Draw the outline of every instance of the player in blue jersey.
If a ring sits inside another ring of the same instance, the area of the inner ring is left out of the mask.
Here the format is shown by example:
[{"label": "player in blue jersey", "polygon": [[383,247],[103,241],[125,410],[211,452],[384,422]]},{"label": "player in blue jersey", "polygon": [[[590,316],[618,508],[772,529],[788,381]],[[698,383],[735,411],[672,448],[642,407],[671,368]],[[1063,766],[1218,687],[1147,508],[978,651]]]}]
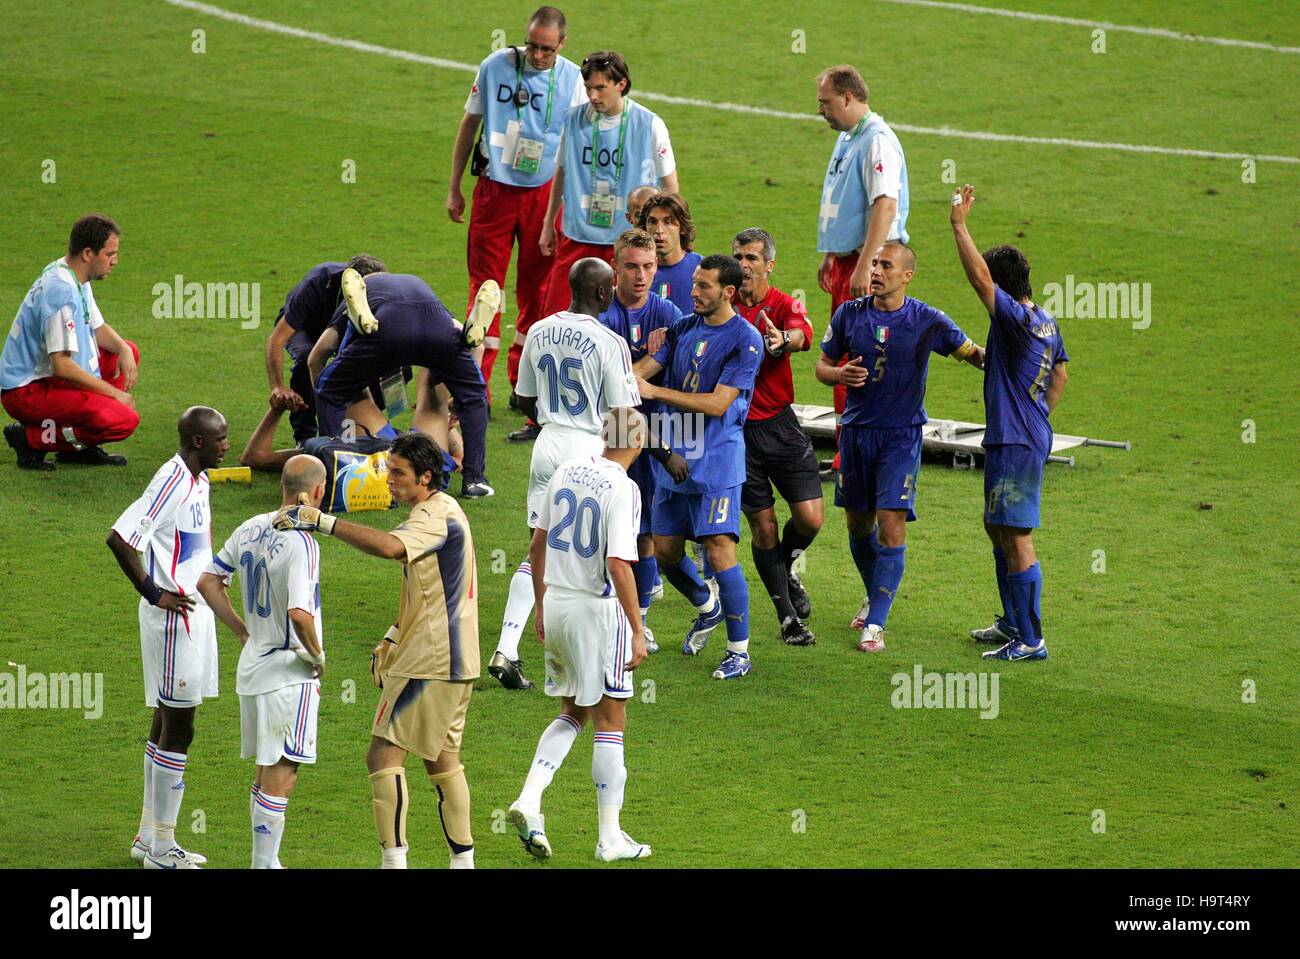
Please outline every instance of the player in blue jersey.
[{"label": "player in blue jersey", "polygon": [[1002,611],[990,628],[972,631],[972,639],[1000,644],[998,649],[984,653],[984,658],[1005,660],[1046,659],[1047,650],[1042,630],[1040,602],[1043,580],[1032,539],[1032,530],[1039,526],[1043,468],[1051,451],[1053,433],[1049,420],[1066,384],[1068,358],[1056,319],[1031,301],[1030,267],[1023,253],[1012,245],[992,248],[981,256],[965,224],[974,199],[972,186],[966,184],[953,198],[950,218],[958,253],[967,277],[990,315],[984,387],[987,424],[984,437],[985,529],[992,543]]},{"label": "player in blue jersey", "polygon": [[[904,573],[906,522],[915,519],[914,507],[921,452],[921,426],[927,421],[923,404],[930,352],[935,352],[982,368],[984,353],[945,313],[905,294],[915,272],[915,255],[902,241],[888,241],[871,258],[870,295],[847,302],[836,311],[824,337],[815,375],[824,385],[846,385],[847,397],[839,444],[841,465],[835,503],[845,509],[851,553],[867,591],[861,622],[860,652],[884,650],[884,625]],[[849,357],[844,366],[835,366],[842,357]]]},{"label": "player in blue jersey", "polygon": [[[375,273],[364,279],[357,277],[352,285],[344,275],[344,295],[330,326],[343,331],[337,355],[320,373],[315,385],[320,433],[326,436],[340,435],[345,408],[371,383],[406,364],[427,367],[430,378],[445,385],[456,402],[464,441],[462,497],[471,498],[494,495],[484,476],[487,416],[485,383],[465,339],[464,330],[423,280],[410,274]],[[319,341],[308,362],[316,365],[323,343]]]},{"label": "player in blue jersey", "polygon": [[683,197],[668,193],[659,193],[650,198],[642,207],[638,220],[639,224],[654,240],[658,261],[653,287],[654,292],[673,303],[684,316],[693,310],[692,295],[694,272],[702,259],[701,255],[692,250],[695,231],[689,208]]},{"label": "player in blue jersey", "polygon": [[[740,533],[741,489],[745,479],[744,425],[764,348],[762,337],[749,321],[735,311],[731,300],[743,281],[742,269],[733,256],[705,256],[694,274],[693,313],[672,326],[659,350],[635,363],[640,397],[661,402],[673,415],[660,417],[660,436],[689,464],[690,476],[680,481],[658,469],[652,526],[658,561],[663,574],[700,611],[683,644],[683,653],[696,656],[703,648],[710,632],[726,619],[728,652],[712,676],[718,679],[738,678],[750,672],[748,587],[735,555]],[[715,599],[684,550],[686,537],[701,542],[716,577],[719,593]],[[662,387],[647,381],[663,370]]]},{"label": "player in blue jersey", "polygon": [[[656,330],[669,328],[683,317],[675,305],[650,290],[656,271],[656,244],[648,233],[640,229],[625,231],[615,244],[616,285],[613,300],[598,320],[627,340],[633,362],[647,355],[649,336]],[[635,459],[627,472],[640,489],[642,508],[637,542],[639,561],[633,566],[641,615],[644,626],[659,574],[652,532],[653,503],[655,490],[655,476],[651,456]],[[644,400],[639,410],[648,418],[658,420],[659,403]],[[647,649],[650,653],[658,652],[658,645],[647,625],[645,629]],[[658,386],[659,376],[652,379]]]},{"label": "player in blue jersey", "polygon": [[[341,276],[346,268],[354,268],[362,277],[388,268],[377,257],[361,254],[346,262],[323,262],[311,268],[287,295],[266,345],[265,362],[271,392],[268,402],[272,409],[288,411],[295,442],[300,443],[317,435],[314,393],[308,369],[308,357],[319,338],[327,330],[341,299]],[[284,384],[284,354],[287,350],[293,359],[288,388]]]}]

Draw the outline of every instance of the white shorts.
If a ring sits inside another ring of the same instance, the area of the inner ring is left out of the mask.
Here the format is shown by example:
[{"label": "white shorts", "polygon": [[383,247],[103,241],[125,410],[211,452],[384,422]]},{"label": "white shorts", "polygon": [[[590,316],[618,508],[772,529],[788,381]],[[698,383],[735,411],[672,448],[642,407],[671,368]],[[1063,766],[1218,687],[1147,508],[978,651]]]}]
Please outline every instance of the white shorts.
[{"label": "white shorts", "polygon": [[172,613],[140,599],[139,619],[146,705],[153,708],[160,704],[180,708],[199,706],[205,699],[218,696],[218,668],[215,620],[211,609],[199,601],[188,614]]},{"label": "white shorts", "polygon": [[530,465],[530,474],[527,498],[528,528],[536,528],[542,503],[549,483],[559,465],[570,459],[586,456],[600,456],[604,449],[604,441],[600,436],[562,427],[545,426],[534,442]]},{"label": "white shorts", "polygon": [[544,599],[544,630],[545,692],[551,696],[573,698],[577,706],[595,706],[604,695],[619,699],[632,698],[634,691],[632,673],[623,668],[632,653],[630,624],[616,599],[596,597],[588,593],[549,587]]},{"label": "white shorts", "polygon": [[273,766],[283,758],[299,763],[315,764],[320,693],[319,682],[309,682],[284,687],[265,693],[239,696],[241,723],[241,759],[254,759],[258,766]]}]

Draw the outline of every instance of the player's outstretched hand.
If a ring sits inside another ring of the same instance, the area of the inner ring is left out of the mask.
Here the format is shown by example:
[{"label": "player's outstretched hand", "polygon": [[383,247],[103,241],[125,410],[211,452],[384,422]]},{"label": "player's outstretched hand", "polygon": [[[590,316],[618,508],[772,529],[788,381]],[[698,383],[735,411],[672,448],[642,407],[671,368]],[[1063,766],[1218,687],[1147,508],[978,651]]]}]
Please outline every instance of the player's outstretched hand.
[{"label": "player's outstretched hand", "polygon": [[278,530],[289,530],[294,529],[308,532],[318,530],[326,535],[333,535],[336,518],[331,514],[322,512],[319,508],[303,504],[281,508],[273,521],[274,528]]},{"label": "player's outstretched hand", "polygon": [[841,380],[847,387],[859,387],[865,384],[869,377],[869,371],[862,366],[862,356],[855,356],[843,366],[838,368],[840,372]]},{"label": "player's outstretched hand", "polygon": [[964,184],[961,189],[953,194],[950,217],[950,221],[953,226],[961,225],[965,223],[974,200],[974,187],[969,184]]},{"label": "player's outstretched hand", "polygon": [[169,590],[163,590],[156,607],[172,612],[178,612],[182,614],[187,614],[195,608],[195,601],[192,596],[179,594]]},{"label": "player's outstretched hand", "polygon": [[631,654],[625,665],[626,670],[635,670],[647,657],[643,628],[638,626],[634,630],[632,637],[632,647]]},{"label": "player's outstretched hand", "polygon": [[636,379],[638,394],[642,400],[652,400],[657,398],[659,388],[638,375]]},{"label": "player's outstretched hand", "polygon": [[302,397],[296,392],[281,386],[273,389],[268,398],[268,404],[271,409],[284,412],[294,412],[306,409],[306,404]]},{"label": "player's outstretched hand", "polygon": [[667,337],[667,327],[661,327],[649,332],[647,339],[647,354],[652,355],[658,352],[662,347]]},{"label": "player's outstretched hand", "polygon": [[678,453],[674,452],[668,457],[665,467],[670,474],[674,482],[680,483],[686,480],[689,476],[689,467],[686,460]]}]

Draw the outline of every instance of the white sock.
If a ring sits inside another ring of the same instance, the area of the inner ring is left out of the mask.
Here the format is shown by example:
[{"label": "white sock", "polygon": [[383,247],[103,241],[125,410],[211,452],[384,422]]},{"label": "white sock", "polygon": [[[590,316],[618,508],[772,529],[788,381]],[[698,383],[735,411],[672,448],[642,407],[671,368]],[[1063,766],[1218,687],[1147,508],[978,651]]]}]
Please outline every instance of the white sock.
[{"label": "white sock", "polygon": [[269,795],[260,791],[255,794],[254,810],[252,816],[253,849],[252,856],[252,869],[274,869],[278,860],[278,851],[284,831],[288,798]]},{"label": "white sock", "polygon": [[530,562],[523,561],[512,576],[497,650],[510,660],[516,662],[519,658],[518,652],[521,636],[534,606],[535,599]]},{"label": "white sock", "polygon": [[400,847],[386,848],[381,849],[382,855],[381,869],[407,869],[406,855],[409,847],[405,846]]},{"label": "white sock", "polygon": [[154,812],[155,828],[152,851],[155,856],[160,856],[168,852],[176,845],[174,834],[183,798],[184,785],[183,778],[187,758],[185,754],[168,752],[157,747],[154,756],[154,768],[152,776],[152,807]]},{"label": "white sock", "polygon": [[619,819],[627,776],[624,761],[623,733],[596,731],[592,762],[592,773],[597,793],[600,841],[607,846],[621,845],[623,841]]},{"label": "white sock", "polygon": [[541,736],[532,763],[516,805],[531,813],[539,813],[543,791],[550,785],[555,774],[567,755],[582,729],[577,721],[566,715],[562,714],[550,723]]},{"label": "white sock", "polygon": [[649,611],[649,607],[639,608],[640,615],[644,626]]},{"label": "white sock", "polygon": [[471,869],[475,868],[474,861],[474,850],[471,848],[463,852],[457,853],[453,853],[450,858],[449,869]]},{"label": "white sock", "polygon": [[727,644],[728,652],[740,653],[747,654],[748,640],[746,640],[735,642],[729,640]]},{"label": "white sock", "polygon": [[142,814],[138,833],[142,843],[147,847],[152,845],[154,837],[154,823],[152,799],[152,788],[154,761],[154,756],[157,746],[151,741],[147,741],[144,756],[144,785]]}]

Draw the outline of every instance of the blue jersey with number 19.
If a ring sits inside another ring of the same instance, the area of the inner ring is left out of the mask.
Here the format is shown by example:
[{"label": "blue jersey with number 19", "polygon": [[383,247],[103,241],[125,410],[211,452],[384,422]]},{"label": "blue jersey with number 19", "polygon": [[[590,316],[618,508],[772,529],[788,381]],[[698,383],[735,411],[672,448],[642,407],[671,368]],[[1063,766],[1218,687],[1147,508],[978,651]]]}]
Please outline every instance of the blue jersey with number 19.
[{"label": "blue jersey with number 19", "polygon": [[[665,342],[653,358],[664,367],[663,386],[679,392],[709,394],[720,384],[739,390],[739,395],[719,417],[697,415],[677,409],[660,424],[660,438],[687,460],[691,473],[686,480],[676,483],[662,466],[656,463],[656,481],[660,487],[680,493],[701,493],[738,486],[745,481],[745,450],[743,429],[764,349],[761,334],[739,313],[720,325],[710,325],[698,314],[691,314],[669,328]],[[697,425],[702,420],[702,434]]]},{"label": "blue jersey with number 19", "polygon": [[909,296],[896,311],[879,311],[874,305],[874,296],[847,301],[836,311],[821,343],[822,352],[831,360],[860,357],[869,379],[860,387],[849,387],[841,425],[888,429],[920,425],[927,419],[923,404],[930,352],[962,360],[977,348],[945,313]]},{"label": "blue jersey with number 19", "polygon": [[984,390],[987,422],[983,446],[1015,444],[1028,446],[1046,457],[1051,451],[1053,432],[1049,422],[1045,394],[1054,364],[1069,361],[1056,319],[1040,307],[1019,303],[1000,288],[995,287],[995,308],[992,315],[986,354]]},{"label": "blue jersey with number 19", "polygon": [[530,330],[522,353],[516,390],[519,396],[537,397],[537,420],[544,427],[554,425],[593,434],[600,434],[602,417],[613,407],[638,407],[640,400],[627,343],[623,338],[588,315],[561,311],[535,324]]}]

